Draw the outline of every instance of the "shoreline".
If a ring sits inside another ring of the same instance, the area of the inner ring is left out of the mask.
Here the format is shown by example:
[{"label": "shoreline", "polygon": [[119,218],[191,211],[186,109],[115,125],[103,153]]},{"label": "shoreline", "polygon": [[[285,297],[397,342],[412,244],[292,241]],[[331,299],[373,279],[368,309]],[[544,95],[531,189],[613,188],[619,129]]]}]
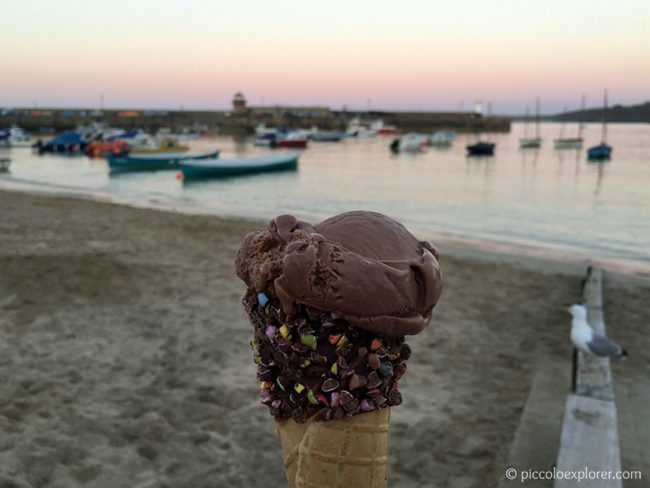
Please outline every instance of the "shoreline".
[{"label": "shoreline", "polygon": [[[577,275],[585,272],[588,266],[597,266],[615,277],[634,280],[641,286],[650,286],[650,262],[621,258],[582,254],[578,251],[555,249],[550,247],[538,246],[449,234],[441,234],[413,231],[419,238],[430,240],[445,254],[460,258],[471,258],[488,259],[503,263],[522,265],[534,270],[548,269],[550,264],[554,271]],[[61,186],[57,185],[49,192],[49,185],[18,180],[6,186],[0,178],[0,191],[22,193],[50,198],[71,199],[96,202],[181,215],[210,217],[232,221],[240,221],[263,226],[267,225],[269,220],[259,216],[231,214],[217,214],[207,211],[202,212],[194,207],[186,208],[169,204],[154,203],[142,204],[131,201],[127,198],[113,198],[103,193],[81,190],[71,186],[68,193],[60,193]]]}]

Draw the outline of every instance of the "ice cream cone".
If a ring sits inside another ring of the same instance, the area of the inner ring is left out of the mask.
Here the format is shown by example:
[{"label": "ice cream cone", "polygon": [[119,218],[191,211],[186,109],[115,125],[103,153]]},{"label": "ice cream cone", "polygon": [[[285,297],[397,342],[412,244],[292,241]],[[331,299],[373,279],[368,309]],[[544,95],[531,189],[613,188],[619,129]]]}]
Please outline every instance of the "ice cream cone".
[{"label": "ice cream cone", "polygon": [[304,423],[297,423],[291,419],[278,423],[278,432],[281,439],[285,472],[291,488],[349,488],[362,486],[369,488],[385,488],[387,484],[389,430],[390,408],[386,408],[357,415],[349,419],[322,421],[310,420]]}]

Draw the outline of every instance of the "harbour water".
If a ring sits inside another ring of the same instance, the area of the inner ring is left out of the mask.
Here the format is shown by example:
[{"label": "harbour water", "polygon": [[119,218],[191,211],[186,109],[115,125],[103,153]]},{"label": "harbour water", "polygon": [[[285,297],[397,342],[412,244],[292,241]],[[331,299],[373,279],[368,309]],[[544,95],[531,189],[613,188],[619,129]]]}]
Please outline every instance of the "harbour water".
[{"label": "harbour water", "polygon": [[[641,270],[650,270],[650,124],[615,124],[608,127],[608,142],[614,147],[612,161],[596,163],[586,161],[586,148],[600,142],[601,125],[587,123],[584,133],[585,143],[582,149],[555,150],[552,145],[560,130],[558,123],[541,124],[542,148],[519,150],[518,138],[523,137],[524,124],[514,122],[511,133],[486,135],[497,144],[494,158],[466,158],[465,145],[476,139],[461,133],[450,149],[431,148],[419,154],[392,154],[388,149],[392,137],[350,138],[338,143],[312,143],[301,154],[298,172],[264,174],[185,184],[171,171],[109,175],[106,161],[78,156],[38,155],[26,148],[2,149],[0,155],[12,158],[11,173],[0,176],[0,187],[79,195],[134,205],[206,214],[268,218],[290,212],[302,218],[315,220],[352,209],[374,210],[393,216],[421,235],[453,239],[469,239],[489,243],[537,248],[554,252],[624,262]],[[191,142],[192,149],[203,150],[220,147],[222,157],[250,157],[267,153],[269,149],[254,147],[252,138],[219,137]],[[570,136],[575,127],[566,126],[564,136]]]}]

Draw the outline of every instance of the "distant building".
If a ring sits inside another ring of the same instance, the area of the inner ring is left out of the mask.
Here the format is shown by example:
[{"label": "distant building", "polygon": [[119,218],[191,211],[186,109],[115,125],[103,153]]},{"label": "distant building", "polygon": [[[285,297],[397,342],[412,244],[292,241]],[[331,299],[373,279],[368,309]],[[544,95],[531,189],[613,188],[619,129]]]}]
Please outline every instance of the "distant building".
[{"label": "distant building", "polygon": [[233,114],[244,114],[248,112],[246,105],[246,100],[241,92],[237,92],[234,97],[232,102],[233,106]]}]

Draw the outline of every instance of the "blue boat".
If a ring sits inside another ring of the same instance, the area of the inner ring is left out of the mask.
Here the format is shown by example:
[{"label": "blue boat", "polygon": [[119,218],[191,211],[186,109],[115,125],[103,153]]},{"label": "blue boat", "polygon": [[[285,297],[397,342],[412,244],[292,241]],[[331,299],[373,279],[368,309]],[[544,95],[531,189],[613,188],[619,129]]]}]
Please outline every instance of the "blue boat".
[{"label": "blue boat", "polygon": [[466,146],[468,156],[490,156],[494,155],[495,144],[487,142],[478,142],[471,145]]},{"label": "blue boat", "polygon": [[587,150],[587,156],[589,161],[605,161],[611,159],[612,147],[606,143],[607,127],[606,115],[608,95],[607,90],[605,90],[604,97],[604,102],[602,120],[602,135],[600,144],[592,147]]},{"label": "blue boat", "polygon": [[602,144],[589,148],[587,152],[588,160],[593,161],[598,161],[607,160],[611,158],[612,148],[611,146],[605,143],[600,143]]},{"label": "blue boat", "polygon": [[297,169],[299,153],[284,153],[282,154],[275,154],[257,158],[245,159],[218,159],[198,161],[196,160],[187,160],[181,162],[181,169],[184,181],[208,178],[219,178],[232,176],[276,171],[291,170]]},{"label": "blue boat", "polygon": [[36,148],[40,154],[47,152],[50,153],[79,153],[84,151],[87,142],[79,132],[74,131],[70,131],[55,137],[44,143],[39,140],[36,144]]},{"label": "blue boat", "polygon": [[218,157],[220,149],[197,153],[189,153],[185,152],[167,153],[138,154],[123,156],[112,156],[108,158],[108,162],[111,172],[142,171],[173,169],[178,169],[183,161],[194,160],[212,160]]}]

